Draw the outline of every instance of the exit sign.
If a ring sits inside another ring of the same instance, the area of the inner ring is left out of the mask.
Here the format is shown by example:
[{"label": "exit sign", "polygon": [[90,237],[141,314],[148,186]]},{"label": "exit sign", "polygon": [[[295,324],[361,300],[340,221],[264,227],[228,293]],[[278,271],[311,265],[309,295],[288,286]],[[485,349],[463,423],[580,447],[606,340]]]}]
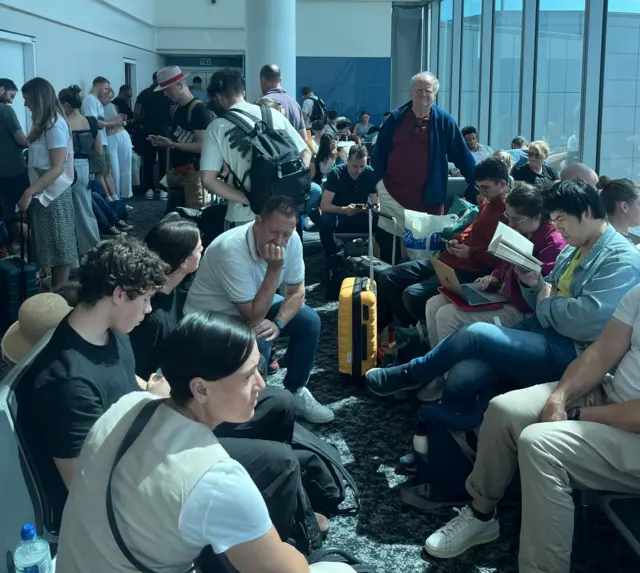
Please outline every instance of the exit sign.
[{"label": "exit sign", "polygon": [[211,67],[212,63],[212,59],[210,58],[201,58],[200,61],[199,65],[202,67]]}]

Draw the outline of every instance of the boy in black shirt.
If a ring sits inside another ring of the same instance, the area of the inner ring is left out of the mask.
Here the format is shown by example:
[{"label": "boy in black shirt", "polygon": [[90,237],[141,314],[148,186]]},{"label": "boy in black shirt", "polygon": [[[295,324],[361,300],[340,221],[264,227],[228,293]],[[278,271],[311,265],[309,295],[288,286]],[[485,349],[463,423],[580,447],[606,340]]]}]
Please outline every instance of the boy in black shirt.
[{"label": "boy in black shirt", "polygon": [[170,66],[159,71],[156,91],[163,90],[165,95],[176,104],[172,109],[171,132],[171,139],[160,136],[151,136],[151,143],[156,146],[169,148],[170,160],[169,158],[170,169],[167,175],[167,182],[170,194],[181,188],[184,193],[184,202],[176,197],[171,197],[167,210],[169,212],[177,205],[183,204],[190,208],[202,208],[205,203],[205,193],[200,183],[199,161],[204,133],[211,120],[211,115],[204,104],[195,98],[184,81],[189,74],[185,74],[176,66]]},{"label": "boy in black shirt", "polygon": [[135,375],[134,355],[127,333],[140,323],[151,309],[150,300],[153,294],[166,283],[166,264],[140,241],[128,237],[101,243],[88,252],[80,268],[79,304],[56,328],[50,341],[23,375],[17,390],[19,409],[19,426],[24,431],[50,505],[59,520],[85,437],[96,420],[124,394],[145,388],[161,395],[167,391],[162,383],[153,389]]},{"label": "boy in black shirt", "polygon": [[379,205],[373,168],[367,165],[368,152],[363,145],[354,145],[349,149],[348,162],[337,166],[330,172],[325,183],[320,206],[322,213],[320,228],[320,238],[327,256],[337,253],[339,249],[335,239],[335,233],[368,233],[368,216],[364,208],[365,204],[369,201],[375,205]]}]

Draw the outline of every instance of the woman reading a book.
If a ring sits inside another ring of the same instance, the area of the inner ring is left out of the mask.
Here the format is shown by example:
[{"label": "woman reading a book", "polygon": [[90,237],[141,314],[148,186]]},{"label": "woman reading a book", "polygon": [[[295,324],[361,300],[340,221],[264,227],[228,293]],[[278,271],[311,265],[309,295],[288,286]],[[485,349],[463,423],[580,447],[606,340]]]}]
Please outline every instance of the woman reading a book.
[{"label": "woman reading a book", "polygon": [[[426,307],[426,315],[428,334],[430,344],[433,349],[442,339],[458,330],[463,325],[478,322],[496,323],[505,327],[509,327],[523,320],[525,316],[533,312],[522,296],[517,273],[526,273],[533,269],[517,267],[506,259],[490,274],[476,280],[483,290],[497,290],[510,301],[498,308],[490,304],[490,309],[478,308],[471,310],[460,308],[440,294],[428,300]],[[543,197],[540,189],[526,183],[518,182],[506,198],[505,215],[511,228],[519,233],[524,245],[530,242],[529,248],[532,255],[529,260],[535,259],[543,264],[537,268],[544,277],[551,271],[558,255],[566,243],[543,212]],[[510,244],[508,238],[501,237],[501,245],[505,245],[508,253]],[[517,245],[511,245],[515,251],[520,250],[523,243],[519,240]],[[496,256],[503,258],[497,251]]]}]

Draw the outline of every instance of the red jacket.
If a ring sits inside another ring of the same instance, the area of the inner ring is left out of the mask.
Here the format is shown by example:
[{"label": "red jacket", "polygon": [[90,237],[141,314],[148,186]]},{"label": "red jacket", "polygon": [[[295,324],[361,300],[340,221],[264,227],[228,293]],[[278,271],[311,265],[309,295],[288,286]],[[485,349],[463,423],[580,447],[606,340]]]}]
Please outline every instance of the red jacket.
[{"label": "red jacket", "polygon": [[505,214],[505,201],[507,197],[503,196],[489,201],[485,199],[480,207],[478,216],[472,225],[456,238],[470,248],[468,259],[460,259],[445,250],[440,255],[439,260],[454,269],[476,274],[483,276],[490,273],[500,265],[501,261],[487,251],[489,245],[494,235],[498,222],[508,223]]}]

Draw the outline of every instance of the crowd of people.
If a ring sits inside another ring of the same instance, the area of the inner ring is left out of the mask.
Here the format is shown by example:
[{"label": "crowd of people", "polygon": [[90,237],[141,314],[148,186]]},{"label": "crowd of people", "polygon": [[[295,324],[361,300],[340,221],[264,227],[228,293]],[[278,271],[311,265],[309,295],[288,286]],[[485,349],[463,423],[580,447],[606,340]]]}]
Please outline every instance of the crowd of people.
[{"label": "crowd of people", "polygon": [[[428,454],[432,428],[439,423],[450,432],[477,433],[475,463],[465,482],[469,503],[424,542],[426,553],[450,559],[499,537],[498,505],[519,468],[522,493],[520,573],[569,572],[573,534],[573,487],[640,493],[640,466],[636,461],[640,364],[640,252],[629,239],[629,228],[640,224],[640,188],[630,180],[601,178],[581,163],[566,163],[559,174],[549,164],[549,145],[515,136],[510,149],[495,151],[480,142],[476,127],[459,127],[451,115],[437,105],[438,79],[426,71],[411,79],[411,101],[387,114],[379,127],[365,110],[356,125],[326,107],[310,86],[302,89],[303,105],[287,94],[279,68],[271,63],[260,70],[262,97],[256,104],[246,102],[242,74],[229,69],[214,73],[204,95],[201,82],[172,65],[158,71],[131,111],[128,85],[115,97],[106,78],[98,77],[83,99],[75,85],[58,93],[42,77],[31,80],[20,89],[32,114],[32,130],[25,136],[10,107],[18,88],[9,80],[0,80],[0,182],[0,209],[16,236],[33,235],[37,265],[51,271],[53,291],[29,298],[2,340],[3,358],[18,366],[36,340],[26,338],[28,317],[55,328],[51,338],[23,373],[18,388],[19,415],[60,530],[57,567],[63,571],[187,570],[197,558],[204,571],[215,571],[221,555],[240,573],[309,571],[298,542],[301,528],[329,529],[327,517],[309,508],[308,495],[316,486],[291,447],[295,418],[318,424],[332,423],[336,413],[315,398],[309,386],[322,326],[318,312],[305,303],[305,261],[298,226],[302,214],[317,225],[326,258],[342,256],[337,234],[368,232],[367,205],[396,219],[380,218],[374,236],[379,257],[391,265],[377,277],[378,330],[425,323],[429,351],[405,363],[370,370],[364,378],[368,391],[381,398],[415,392],[420,400],[413,455],[402,457],[409,466]],[[463,308],[444,294],[432,260],[400,261],[406,209],[439,217],[446,211],[450,176],[467,180],[466,199],[478,207],[476,220],[445,243],[437,259],[463,282],[503,294],[505,303],[488,309]],[[224,231],[205,249],[196,223],[168,215],[140,241],[127,235],[103,240],[102,217],[113,230],[131,229],[114,208],[131,196],[131,139],[142,159],[142,189],[150,200],[158,196],[157,182],[166,175],[168,211],[179,204],[202,210],[212,195],[227,202]],[[251,130],[261,121],[273,126],[312,181],[303,206],[286,195],[273,195],[254,213],[251,150],[240,124]],[[488,247],[500,222],[531,241],[539,273],[496,258]],[[284,390],[265,386],[275,340],[287,338]],[[347,564],[327,563],[311,566],[311,571],[351,571]],[[77,281],[68,281],[71,268],[79,262]]]}]

